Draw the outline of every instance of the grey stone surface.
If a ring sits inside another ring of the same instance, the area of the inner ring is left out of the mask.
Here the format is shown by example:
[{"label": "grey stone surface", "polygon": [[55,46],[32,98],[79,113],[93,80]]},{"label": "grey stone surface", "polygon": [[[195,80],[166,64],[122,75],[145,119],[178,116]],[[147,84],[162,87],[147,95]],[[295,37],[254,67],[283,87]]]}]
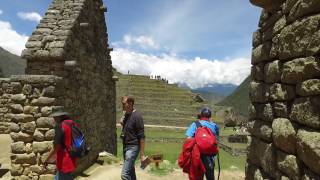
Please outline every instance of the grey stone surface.
[{"label": "grey stone surface", "polygon": [[310,79],[297,84],[297,89],[296,87],[297,94],[299,94],[301,96],[307,96],[320,95],[320,79]]},{"label": "grey stone surface", "polygon": [[281,170],[284,174],[285,172],[286,176],[291,177],[289,178],[295,180],[299,180],[301,179],[300,164],[298,159],[296,156],[284,153],[280,151],[277,151],[277,165],[280,171]]},{"label": "grey stone surface", "polygon": [[249,90],[249,96],[252,102],[263,103],[267,102],[268,96],[268,94],[266,90],[266,84],[262,83],[255,82],[251,82]]},{"label": "grey stone surface", "polygon": [[319,145],[320,139],[320,132],[313,131],[300,129],[297,134],[297,147],[298,157],[302,159],[302,160],[309,168],[315,172],[315,173],[320,174],[320,143]]},{"label": "grey stone surface", "polygon": [[280,60],[283,59],[291,59],[297,57],[306,56],[307,48],[308,50],[308,45],[312,43],[313,35],[313,34],[317,32],[318,29],[320,16],[318,15],[314,15],[316,16],[311,16],[301,20],[302,21],[295,21],[294,23],[287,26],[281,31],[279,39],[279,56]]},{"label": "grey stone surface", "polygon": [[272,126],[273,134],[272,132],[273,140],[274,144],[280,149],[291,154],[295,154],[296,152],[296,129],[292,123],[287,119],[283,118],[278,118],[273,121]]},{"label": "grey stone surface", "polygon": [[249,115],[250,119],[258,119],[270,122],[274,121],[273,120],[273,112],[271,104],[260,104],[256,103],[258,104],[251,104],[249,108]]},{"label": "grey stone surface", "polygon": [[252,140],[249,147],[248,160],[250,162],[259,167],[263,167],[261,168],[272,177],[273,176],[275,176],[276,166],[276,157],[275,153],[274,148],[271,143],[269,144],[265,143],[257,138],[252,138]]},{"label": "grey stone surface", "polygon": [[271,42],[267,42],[267,43],[262,44],[257,47],[254,50],[253,48],[252,57],[252,62],[250,62],[254,65],[255,64],[269,60],[270,52],[270,51],[272,44]]},{"label": "grey stone surface", "polygon": [[284,63],[283,68],[281,79],[282,82],[290,84],[295,84],[304,80],[309,79],[316,77],[320,75],[320,65],[318,60],[317,60],[313,57],[309,57],[305,58],[300,58]]},{"label": "grey stone surface", "polygon": [[[253,35],[252,65],[251,72],[250,99],[252,104],[249,109],[249,129],[250,133],[253,137],[249,150],[246,172],[246,179],[266,179],[285,180],[289,179],[316,180],[320,179],[319,163],[320,149],[319,145],[320,121],[320,100],[319,96],[320,92],[320,63],[319,59],[320,47],[320,1],[316,0],[283,0],[274,2],[271,0],[252,0],[252,3],[264,8],[261,13],[258,30]],[[272,122],[272,140],[268,139],[265,133],[269,129],[265,128],[266,131],[262,131],[262,127]],[[269,155],[269,161],[263,161],[265,154],[272,154],[273,150],[277,152],[277,158],[275,163]],[[271,170],[270,166],[275,166],[275,170]],[[270,146],[272,146],[272,151],[268,151]],[[264,68],[263,72],[260,70]]]},{"label": "grey stone surface", "polygon": [[269,97],[271,101],[286,101],[291,100],[295,98],[295,88],[294,86],[286,85],[278,83],[275,83],[271,85],[269,91]]},{"label": "grey stone surface", "polygon": [[249,132],[253,135],[265,140],[265,141],[272,142],[272,130],[271,123],[270,123],[263,121],[258,120],[254,120],[254,121],[249,122],[248,128],[248,132]]},{"label": "grey stone surface", "polygon": [[280,117],[287,118],[288,116],[288,111],[289,113],[288,107],[288,103],[286,102],[275,102],[275,104],[274,102],[272,106],[273,108],[274,116],[276,117]]},{"label": "grey stone surface", "polygon": [[265,68],[264,69],[265,78],[265,82],[269,83],[273,83],[280,82],[281,78],[281,64],[279,60],[277,60],[266,64]]},{"label": "grey stone surface", "polygon": [[290,115],[290,119],[292,119],[294,121],[312,128],[319,129],[320,129],[320,104],[320,98],[318,95],[317,97],[309,98],[299,98],[294,101]]}]

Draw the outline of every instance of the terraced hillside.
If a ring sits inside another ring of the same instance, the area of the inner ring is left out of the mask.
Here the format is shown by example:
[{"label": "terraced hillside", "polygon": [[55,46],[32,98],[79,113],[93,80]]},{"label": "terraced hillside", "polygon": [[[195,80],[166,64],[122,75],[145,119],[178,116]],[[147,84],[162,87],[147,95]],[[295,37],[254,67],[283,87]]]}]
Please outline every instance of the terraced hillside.
[{"label": "terraced hillside", "polygon": [[144,120],[145,124],[161,125],[176,126],[186,126],[196,119],[195,117],[199,109],[206,104],[200,103],[195,102],[192,98],[194,94],[191,91],[180,88],[174,84],[168,84],[164,81],[160,80],[151,79],[147,76],[129,75],[122,75],[118,74],[119,80],[117,83],[117,120],[119,120],[122,114],[122,109],[120,100],[121,96],[126,95],[132,95],[135,99],[135,105],[138,110],[142,113]]}]

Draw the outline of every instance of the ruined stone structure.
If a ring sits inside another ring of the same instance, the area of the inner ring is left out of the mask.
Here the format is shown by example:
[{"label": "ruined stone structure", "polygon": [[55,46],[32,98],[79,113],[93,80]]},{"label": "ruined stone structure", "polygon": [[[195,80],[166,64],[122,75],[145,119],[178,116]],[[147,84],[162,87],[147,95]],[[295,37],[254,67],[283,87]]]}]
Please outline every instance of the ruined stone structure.
[{"label": "ruined stone structure", "polygon": [[1,79],[0,100],[0,133],[10,133],[13,142],[11,159],[12,165],[11,174],[15,177],[25,179],[42,179],[51,178],[54,171],[54,165],[50,166],[48,170],[43,170],[40,166],[52,145],[54,121],[49,116],[54,108],[64,107],[81,126],[92,149],[89,155],[79,161],[79,170],[89,166],[97,157],[99,152],[106,150],[112,153],[116,153],[116,111],[115,98],[116,92],[112,69],[110,51],[104,14],[106,10],[101,0],[54,0],[45,15],[28,41],[22,55],[27,61],[26,76],[13,76],[8,79]]},{"label": "ruined stone structure", "polygon": [[252,104],[249,109],[250,119],[250,132],[252,136],[252,140],[249,148],[246,170],[246,179],[275,179],[283,180],[287,179],[300,180],[313,180],[320,179],[320,59],[320,0],[249,0],[254,4],[264,8],[261,14],[258,30],[254,32],[253,37],[252,68],[252,81],[250,87],[250,97]]}]

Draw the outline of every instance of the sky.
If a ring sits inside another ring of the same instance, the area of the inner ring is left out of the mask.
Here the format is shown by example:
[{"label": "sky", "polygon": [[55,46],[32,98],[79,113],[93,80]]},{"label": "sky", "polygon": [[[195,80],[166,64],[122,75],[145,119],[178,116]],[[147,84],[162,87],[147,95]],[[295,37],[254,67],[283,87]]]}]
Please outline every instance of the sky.
[{"label": "sky", "polygon": [[[104,4],[109,8],[106,17],[110,45],[115,50],[111,53],[113,66],[120,72],[124,73],[150,75],[159,75],[169,80],[170,83],[182,83],[196,89],[214,83],[239,85],[250,73],[250,61],[252,45],[252,34],[257,28],[261,9],[250,4],[248,0],[121,0],[104,0]],[[50,4],[52,0],[0,0],[0,46],[15,54],[20,55],[28,38],[39,22]]]}]

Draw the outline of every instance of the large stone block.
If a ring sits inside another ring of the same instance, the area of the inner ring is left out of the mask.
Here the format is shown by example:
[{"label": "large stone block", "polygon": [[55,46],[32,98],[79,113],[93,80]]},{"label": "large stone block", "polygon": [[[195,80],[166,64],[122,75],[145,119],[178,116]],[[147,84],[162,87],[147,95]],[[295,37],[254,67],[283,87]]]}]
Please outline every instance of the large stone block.
[{"label": "large stone block", "polygon": [[249,115],[250,119],[258,119],[271,122],[273,121],[273,112],[271,104],[251,104],[249,107]]},{"label": "large stone block", "polygon": [[29,122],[25,123],[21,123],[21,126],[20,124],[22,132],[29,133],[29,134],[33,134],[36,128],[36,123],[34,122]]},{"label": "large stone block", "polygon": [[22,175],[23,169],[22,165],[20,164],[16,164],[12,163],[11,166],[11,167],[10,171],[12,176],[18,176]]},{"label": "large stone block", "polygon": [[318,30],[319,24],[320,15],[314,15],[316,16],[311,16],[300,21],[295,21],[293,24],[289,25],[282,29],[282,30],[279,37],[279,56],[280,60],[285,59],[289,59],[293,58],[306,56],[306,52],[309,45],[312,42],[313,36]]},{"label": "large stone block", "polygon": [[38,130],[36,130],[34,134],[35,135],[33,135],[35,140],[41,142],[39,141],[43,141],[45,138],[44,134],[40,131]]},{"label": "large stone block", "polygon": [[272,106],[273,108],[274,116],[276,117],[280,117],[287,118],[288,116],[288,106],[287,102],[275,102],[275,104],[274,102]]},{"label": "large stone block", "polygon": [[42,128],[54,128],[55,126],[55,122],[53,118],[47,117],[41,117],[39,118],[38,118],[36,122],[37,126],[37,127]]},{"label": "large stone block", "polygon": [[296,89],[297,89],[297,93],[301,96],[307,96],[320,95],[320,79],[309,79],[311,80],[307,80],[301,83],[298,83]]},{"label": "large stone block", "polygon": [[249,96],[252,102],[263,103],[267,102],[267,101],[269,94],[267,92],[267,88],[266,84],[255,82],[253,81],[250,83]]},{"label": "large stone block", "polygon": [[256,166],[251,164],[246,164],[245,175],[246,173],[245,180],[271,180],[271,178],[270,178],[266,175],[267,174],[262,171],[264,170],[258,169],[260,168]]},{"label": "large stone block", "polygon": [[55,130],[53,129],[49,130],[45,133],[45,139],[48,141],[50,141],[54,139],[55,134]]},{"label": "large stone block", "polygon": [[49,151],[52,147],[52,145],[53,145],[51,141],[46,141],[42,142],[33,142],[32,147],[33,147],[33,151],[36,153],[39,153],[37,152],[41,153]]},{"label": "large stone block", "polygon": [[318,174],[320,174],[320,132],[313,131],[309,130],[300,129],[297,134],[297,147],[298,157],[313,171]]},{"label": "large stone block", "polygon": [[252,44],[254,48],[255,47],[256,47],[262,43],[261,40],[261,33],[259,29],[255,31],[252,36],[253,38]]},{"label": "large stone block", "polygon": [[21,104],[14,104],[10,105],[11,112],[14,113],[22,113],[23,112],[23,108]]},{"label": "large stone block", "polygon": [[11,132],[10,135],[12,139],[12,140],[16,142],[17,141],[29,142],[33,141],[33,136],[29,134],[21,132],[17,133]]},{"label": "large stone block", "polygon": [[270,52],[272,44],[271,42],[267,42],[265,43],[260,45],[254,49],[253,48],[252,55],[252,62],[251,62],[253,65],[261,62],[267,61],[269,60]]},{"label": "large stone block", "polygon": [[13,132],[19,132],[20,130],[20,126],[18,124],[14,123],[9,123],[10,126],[9,127],[10,131]]},{"label": "large stone block", "polygon": [[292,123],[287,119],[283,118],[278,118],[273,121],[272,125],[273,135],[272,133],[274,143],[278,148],[282,149],[282,150],[291,154],[295,154],[296,152],[296,129]]},{"label": "large stone block", "polygon": [[259,167],[262,167],[263,170],[271,176],[274,176],[276,171],[276,157],[275,153],[274,148],[272,145],[272,143],[268,144],[263,142],[257,138],[253,137],[249,147],[248,157],[248,161]]},{"label": "large stone block", "polygon": [[29,153],[31,154],[12,154],[11,157],[12,162],[16,164],[29,164],[33,165],[36,164],[36,155],[33,153]]},{"label": "large stone block", "polygon": [[45,174],[47,175],[40,175],[40,176],[39,180],[50,180],[54,179],[55,175],[49,174]]},{"label": "large stone block", "polygon": [[277,165],[280,171],[281,171],[286,174],[286,176],[290,177],[290,179],[296,180],[300,180],[301,178],[300,162],[299,161],[297,157],[293,155],[286,154],[280,151],[277,151]]},{"label": "large stone block", "polygon": [[12,101],[18,104],[24,104],[26,100],[26,96],[23,94],[14,94],[16,95],[12,95],[11,98]]},{"label": "large stone block", "polygon": [[313,172],[308,169],[304,169],[304,173],[301,180],[318,180],[319,178],[319,174],[317,174]]},{"label": "large stone block", "polygon": [[291,84],[295,84],[302,81],[307,79],[311,79],[320,75],[320,63],[313,57],[309,57],[305,58],[300,58],[284,63],[283,67],[283,71],[281,77],[281,81],[285,83]]},{"label": "large stone block", "polygon": [[54,105],[56,99],[55,98],[41,97],[40,98],[32,100],[31,103],[32,105],[37,106],[50,106]]},{"label": "large stone block", "polygon": [[39,111],[39,107],[35,106],[25,106],[24,108],[24,112],[23,110],[24,114],[30,114],[34,115],[38,113]]},{"label": "large stone block", "polygon": [[292,7],[288,16],[288,18],[290,21],[294,21],[297,19],[306,15],[312,14],[316,14],[316,13],[320,12],[320,2],[317,0],[297,0],[295,4]]},{"label": "large stone block", "polygon": [[260,64],[253,65],[251,68],[251,76],[253,80],[260,81],[264,81],[264,63],[258,63]]},{"label": "large stone block", "polygon": [[295,87],[293,86],[287,85],[276,83],[275,83],[271,85],[269,91],[269,97],[271,101],[286,101],[291,100],[295,98]]},{"label": "large stone block", "polygon": [[7,114],[8,117],[11,118],[11,121],[17,123],[21,123],[30,122],[34,121],[34,117],[32,115],[24,114]]},{"label": "large stone block", "polygon": [[273,10],[274,9],[279,7],[285,0],[250,0],[251,3],[256,6],[260,7],[269,11]]},{"label": "large stone block", "polygon": [[15,142],[11,144],[11,151],[14,153],[25,153],[25,143],[21,141],[17,142]]},{"label": "large stone block", "polygon": [[274,36],[279,33],[280,33],[281,30],[285,27],[287,22],[286,17],[287,16],[282,16],[275,24],[273,28],[273,36]]},{"label": "large stone block", "polygon": [[42,107],[41,110],[41,115],[45,117],[49,116],[52,112],[52,107],[44,106],[46,107]]},{"label": "large stone block", "polygon": [[294,101],[290,115],[290,119],[304,125],[311,127],[311,128],[320,129],[320,96],[315,96],[313,97],[303,98],[299,98]]},{"label": "large stone block", "polygon": [[266,64],[265,68],[264,69],[265,78],[265,82],[270,83],[280,82],[281,78],[281,64],[279,60],[277,60]]},{"label": "large stone block", "polygon": [[255,120],[248,123],[248,131],[255,136],[256,136],[269,142],[272,142],[272,130],[271,123],[269,123],[264,121],[256,120]]}]

